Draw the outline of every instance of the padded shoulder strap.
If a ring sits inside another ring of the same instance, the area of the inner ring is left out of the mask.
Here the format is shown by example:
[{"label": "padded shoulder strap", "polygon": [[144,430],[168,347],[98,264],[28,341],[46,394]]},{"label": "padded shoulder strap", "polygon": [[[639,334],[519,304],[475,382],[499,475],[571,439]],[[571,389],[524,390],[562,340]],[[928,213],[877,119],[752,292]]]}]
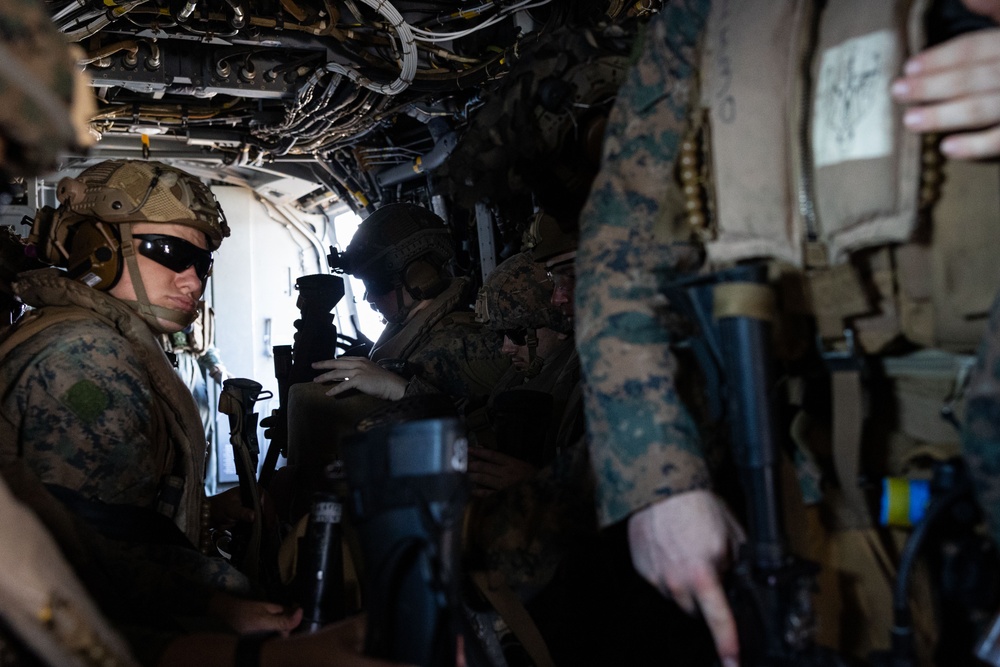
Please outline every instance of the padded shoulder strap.
[{"label": "padded shoulder strap", "polygon": [[0,340],[0,358],[4,358],[7,354],[42,330],[54,324],[65,321],[86,319],[96,317],[94,313],[78,307],[63,307],[48,307],[35,311],[31,311],[14,326],[9,329]]},{"label": "padded shoulder strap", "polygon": [[[0,359],[6,358],[9,353],[39,332],[56,323],[77,319],[84,319],[94,315],[82,309],[74,307],[54,307],[30,312],[14,326],[7,330],[0,339]],[[15,425],[0,411],[0,445],[8,451],[18,451],[15,435],[16,431]],[[6,388],[0,385],[0,396],[6,392]]]}]

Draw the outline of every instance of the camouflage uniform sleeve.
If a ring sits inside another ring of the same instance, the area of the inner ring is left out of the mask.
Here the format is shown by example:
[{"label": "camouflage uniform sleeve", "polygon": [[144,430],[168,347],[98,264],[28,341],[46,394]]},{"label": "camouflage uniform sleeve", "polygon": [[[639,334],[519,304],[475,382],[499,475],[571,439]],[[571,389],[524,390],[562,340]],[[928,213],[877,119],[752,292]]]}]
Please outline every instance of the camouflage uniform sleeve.
[{"label": "camouflage uniform sleeve", "polygon": [[[18,427],[17,437],[24,462],[46,483],[60,485],[104,502],[149,507],[155,499],[167,452],[152,442],[152,400],[148,382],[130,345],[109,327],[89,320],[56,324],[14,349],[3,365],[4,383],[9,389],[1,407]],[[4,452],[5,458],[17,453]]]},{"label": "camouflage uniform sleeve", "polygon": [[550,582],[561,560],[596,530],[593,508],[593,477],[588,461],[585,443],[581,440],[564,451],[548,466],[531,478],[482,498],[475,498],[469,503],[465,539],[466,566],[471,570],[499,571],[503,573],[509,586],[526,596],[541,589]]},{"label": "camouflage uniform sleeve", "polygon": [[962,431],[962,449],[972,476],[980,505],[985,512],[991,535],[995,541],[1000,542],[1000,296],[993,305],[987,329],[979,348],[977,359],[966,394],[967,400],[966,414]]},{"label": "camouflage uniform sleeve", "polygon": [[689,115],[699,40],[709,8],[708,0],[673,1],[649,24],[641,54],[621,87],[609,119],[602,165],[580,220],[581,236],[577,259],[576,334],[585,380],[585,396],[592,462],[598,485],[598,508],[601,525],[608,525],[661,498],[709,485],[709,478],[694,420],[680,400],[674,380],[677,363],[655,311],[666,303],[657,291],[657,272],[678,271],[679,248],[659,241],[653,231],[664,215],[665,184],[673,178],[676,158]]},{"label": "camouflage uniform sleeve", "polygon": [[407,387],[406,396],[441,392],[453,398],[477,399],[486,397],[509,366],[509,361],[500,352],[501,343],[495,333],[472,323],[455,322],[452,318],[445,318],[433,332],[427,343],[414,353],[408,360],[416,369],[416,374]]}]

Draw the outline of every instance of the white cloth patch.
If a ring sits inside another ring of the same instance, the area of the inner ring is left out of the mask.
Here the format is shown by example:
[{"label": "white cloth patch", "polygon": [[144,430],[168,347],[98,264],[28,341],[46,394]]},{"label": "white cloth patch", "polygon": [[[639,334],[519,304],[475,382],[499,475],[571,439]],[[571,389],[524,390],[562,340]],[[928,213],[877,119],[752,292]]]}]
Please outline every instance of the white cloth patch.
[{"label": "white cloth patch", "polygon": [[825,51],[822,57],[813,112],[812,142],[814,166],[821,167],[851,160],[879,158],[890,154],[893,144],[893,103],[889,91],[890,83],[898,67],[897,35],[893,32],[886,30],[851,39]]}]

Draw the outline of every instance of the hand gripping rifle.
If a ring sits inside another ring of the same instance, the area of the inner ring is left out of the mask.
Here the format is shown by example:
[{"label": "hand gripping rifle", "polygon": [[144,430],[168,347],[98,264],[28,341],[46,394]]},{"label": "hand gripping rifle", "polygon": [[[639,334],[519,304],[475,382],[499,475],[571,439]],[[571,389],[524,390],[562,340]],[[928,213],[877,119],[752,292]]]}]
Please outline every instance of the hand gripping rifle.
[{"label": "hand gripping rifle", "polygon": [[241,504],[254,511],[254,518],[247,535],[244,531],[235,530],[231,547],[232,563],[247,575],[253,583],[258,583],[260,576],[260,559],[263,515],[261,509],[261,500],[256,475],[259,456],[259,449],[256,432],[258,416],[253,409],[255,401],[272,396],[270,391],[262,392],[262,384],[244,377],[225,380],[219,402],[219,411],[229,417],[230,429],[230,439],[233,449],[235,466],[239,482]]},{"label": "hand gripping rifle", "polygon": [[687,316],[698,330],[691,335],[690,346],[705,377],[710,411],[730,424],[730,441],[745,501],[748,539],[732,572],[728,593],[738,624],[743,665],[775,667],[845,665],[849,662],[815,643],[812,598],[818,566],[792,555],[787,547],[777,483],[779,465],[777,431],[775,426],[771,352],[771,320],[774,314],[774,295],[767,283],[766,266],[757,264],[742,266],[673,283],[664,290],[672,308]]}]

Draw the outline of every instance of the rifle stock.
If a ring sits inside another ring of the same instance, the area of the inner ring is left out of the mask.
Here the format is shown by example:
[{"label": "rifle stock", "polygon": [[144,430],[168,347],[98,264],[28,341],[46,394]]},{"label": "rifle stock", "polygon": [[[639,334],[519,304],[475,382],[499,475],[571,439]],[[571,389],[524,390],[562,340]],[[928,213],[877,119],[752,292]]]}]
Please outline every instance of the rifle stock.
[{"label": "rifle stock", "polygon": [[262,392],[262,385],[250,379],[236,378],[225,380],[219,404],[219,411],[228,416],[230,425],[230,442],[233,448],[234,463],[239,481],[241,504],[254,511],[254,517],[248,535],[235,531],[232,543],[232,563],[240,569],[255,583],[260,579],[260,557],[263,513],[261,509],[260,494],[256,476],[259,453],[259,449],[256,432],[258,415],[254,412],[253,407],[256,401],[270,396],[270,392]]}]

